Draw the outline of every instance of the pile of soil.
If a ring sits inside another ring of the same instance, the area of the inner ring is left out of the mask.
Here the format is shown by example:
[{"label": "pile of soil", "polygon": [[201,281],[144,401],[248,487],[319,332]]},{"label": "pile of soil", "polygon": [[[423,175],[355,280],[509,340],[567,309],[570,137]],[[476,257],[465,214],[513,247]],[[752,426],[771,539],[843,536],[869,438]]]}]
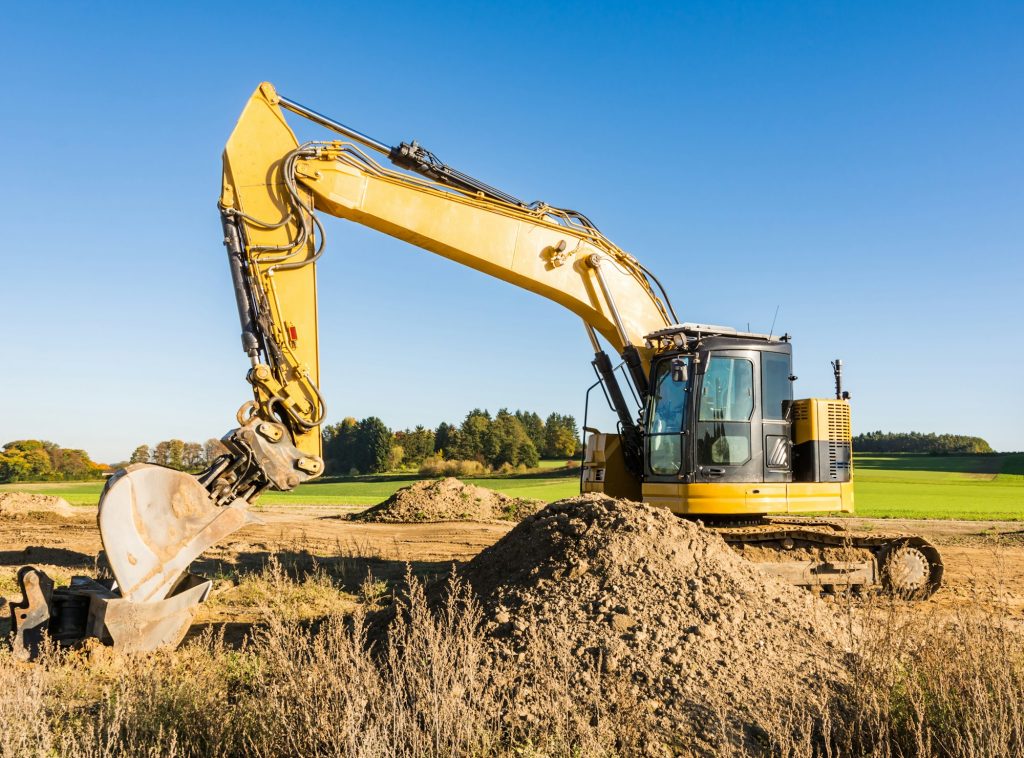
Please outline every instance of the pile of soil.
[{"label": "pile of soil", "polygon": [[[743,742],[758,741],[758,717],[784,713],[788,703],[806,704],[809,692],[840,683],[845,634],[833,612],[819,599],[766,574],[741,559],[717,535],[664,510],[595,494],[557,502],[528,518],[459,571],[478,596],[485,614],[484,627],[497,656],[524,662],[551,659],[553,649],[569,650],[572,661],[565,673],[580,703],[615,684],[626,687],[639,712],[650,713],[652,737],[661,736],[661,752],[701,750],[719,741],[715,731],[724,716]],[[523,681],[526,718],[544,718],[542,702],[530,716],[530,681]]]},{"label": "pile of soil", "polygon": [[0,518],[15,519],[43,515],[55,516],[63,518],[70,518],[76,515],[74,508],[63,498],[45,495],[21,492],[6,492],[0,494]]},{"label": "pile of soil", "polygon": [[373,522],[398,523],[453,521],[518,521],[536,512],[544,505],[543,501],[515,498],[450,477],[432,481],[422,481],[401,489],[385,501],[357,515],[355,519]]}]

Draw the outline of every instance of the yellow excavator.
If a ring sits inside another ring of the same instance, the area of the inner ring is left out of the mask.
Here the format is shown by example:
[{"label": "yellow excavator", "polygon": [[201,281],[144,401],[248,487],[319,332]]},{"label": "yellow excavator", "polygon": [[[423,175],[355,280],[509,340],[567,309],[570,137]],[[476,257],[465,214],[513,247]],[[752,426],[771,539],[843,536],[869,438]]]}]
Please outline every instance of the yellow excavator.
[{"label": "yellow excavator", "polygon": [[[24,600],[11,606],[15,649],[30,658],[45,633],[63,644],[91,636],[126,650],[147,650],[180,642],[211,583],[188,569],[200,553],[256,518],[248,507],[265,489],[290,490],[324,473],[320,436],[327,409],[320,390],[316,266],[326,243],[318,212],[357,222],[557,302],[580,317],[595,354],[596,383],[618,420],[614,433],[586,426],[580,490],[651,503],[717,530],[739,553],[795,584],[827,590],[881,587],[907,596],[926,597],[941,583],[942,564],[936,549],[920,537],[901,535],[854,536],[832,522],[794,514],[852,513],[853,495],[849,395],[842,390],[841,362],[835,361],[835,398],[793,400],[791,339],[699,323],[680,323],[657,277],[635,258],[610,242],[583,213],[514,197],[447,165],[415,141],[389,146],[299,104],[263,82],[247,102],[224,151],[220,209],[227,256],[254,397],[237,411],[238,426],[222,438],[227,451],[198,476],[147,463],[131,465],[110,477],[100,498],[98,519],[106,567],[99,578],[75,577],[69,586],[57,588],[43,572],[27,566],[18,573]],[[299,144],[285,118],[285,111],[304,117],[341,138]],[[620,358],[616,364],[601,346],[602,338]]]}]

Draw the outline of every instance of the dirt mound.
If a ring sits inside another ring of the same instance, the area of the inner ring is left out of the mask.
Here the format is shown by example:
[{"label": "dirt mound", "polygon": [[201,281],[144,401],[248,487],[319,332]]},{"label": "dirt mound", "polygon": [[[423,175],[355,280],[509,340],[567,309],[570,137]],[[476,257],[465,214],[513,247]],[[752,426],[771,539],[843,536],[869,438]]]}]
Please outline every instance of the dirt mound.
[{"label": "dirt mound", "polygon": [[[555,649],[570,650],[565,673],[581,704],[614,686],[624,687],[640,713],[647,713],[667,752],[701,750],[718,740],[723,716],[738,740],[758,741],[758,719],[810,699],[807,694],[840,681],[843,632],[832,611],[811,594],[784,584],[743,561],[718,536],[663,509],[593,495],[557,502],[530,517],[463,567],[461,573],[478,595],[484,610],[486,631],[499,656],[524,662],[556,659]],[[524,713],[543,718],[543,703],[530,703],[529,680],[523,682]]]},{"label": "dirt mound", "polygon": [[0,493],[0,518],[23,518],[39,514],[43,514],[65,518],[74,517],[76,514],[72,506],[62,498],[38,494],[19,492]]},{"label": "dirt mound", "polygon": [[401,489],[385,501],[359,514],[354,518],[372,522],[393,522],[480,521],[518,521],[536,512],[545,504],[541,501],[515,498],[481,487],[464,483],[454,477],[430,481],[422,481]]}]

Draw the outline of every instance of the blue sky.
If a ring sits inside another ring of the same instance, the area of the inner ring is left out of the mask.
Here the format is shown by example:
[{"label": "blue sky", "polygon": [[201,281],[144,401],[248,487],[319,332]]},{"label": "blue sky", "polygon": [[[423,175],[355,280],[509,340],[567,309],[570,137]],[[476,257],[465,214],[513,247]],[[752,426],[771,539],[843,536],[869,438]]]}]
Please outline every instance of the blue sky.
[{"label": "blue sky", "polygon": [[[5,7],[0,61],[4,228],[0,295],[7,317],[0,380],[0,441],[39,436],[116,462],[142,442],[220,436],[249,394],[216,210],[221,149],[245,100],[262,79],[286,95],[392,144],[415,137],[448,162],[518,196],[578,208],[660,276],[684,319],[768,330],[778,305],[777,329],[794,334],[798,397],[830,393],[830,358],[844,358],[857,430],[911,430],[980,434],[1000,449],[1024,449],[1024,250],[1024,5],[1017,3],[677,3],[640,5],[591,3],[519,5],[284,3],[15,4]],[[320,269],[322,372],[332,420],[376,414],[395,427],[460,419],[473,406],[582,413],[584,388],[591,382],[590,351],[578,319],[551,303],[350,223],[328,220],[328,250]]]}]

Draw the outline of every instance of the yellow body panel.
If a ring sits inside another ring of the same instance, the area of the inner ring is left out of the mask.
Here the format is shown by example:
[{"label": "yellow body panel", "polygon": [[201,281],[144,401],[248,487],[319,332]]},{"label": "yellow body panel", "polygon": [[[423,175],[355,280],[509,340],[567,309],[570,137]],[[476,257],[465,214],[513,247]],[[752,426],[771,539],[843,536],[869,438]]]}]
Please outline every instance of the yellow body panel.
[{"label": "yellow body panel", "polygon": [[820,399],[799,399],[793,403],[792,411],[793,423],[793,442],[798,445],[810,441],[826,441],[851,442],[850,409],[848,400]]},{"label": "yellow body panel", "polygon": [[[456,194],[424,181],[412,180],[395,172],[375,173],[343,161],[328,151],[323,158],[298,161],[298,180],[312,191],[317,208],[377,230],[547,298],[571,310],[605,337],[619,353],[627,344],[618,333],[611,309],[587,260],[596,253],[611,257],[616,265],[602,267],[630,342],[649,358],[643,336],[668,326],[670,320],[633,259],[604,240],[546,219],[543,214],[480,197]],[[561,263],[553,263],[559,246],[568,251]]]},{"label": "yellow body panel", "polygon": [[664,507],[679,515],[741,515],[745,514],[766,515],[798,514],[816,512],[837,512],[852,513],[854,508],[853,483],[700,483],[684,484],[647,482],[642,485],[643,501],[655,506]]},{"label": "yellow body panel", "polygon": [[583,467],[581,489],[583,493],[598,492],[635,501],[641,499],[640,483],[627,469],[622,449],[620,436],[616,434],[594,433],[587,438],[586,452]]},{"label": "yellow body panel", "polygon": [[[277,369],[272,379],[252,376],[257,406],[264,417],[273,419],[273,412],[266,406],[272,393],[285,398],[306,420],[316,420],[319,409],[316,387],[319,383],[319,358],[315,264],[291,270],[275,269],[274,260],[280,256],[272,253],[250,253],[248,257],[252,278],[262,291],[256,294],[269,317],[275,340],[284,353],[285,364]],[[283,157],[299,145],[280,111],[272,101],[277,98],[270,86],[264,84],[251,96],[227,143],[223,156],[223,178],[221,206],[239,211],[268,224],[280,222],[290,211],[279,170]],[[245,223],[247,247],[285,245],[297,236],[298,222],[294,219],[278,228],[269,228],[253,223]],[[321,438],[318,426],[293,433],[296,447],[310,455],[321,456]],[[313,241],[309,239],[288,262],[308,260],[314,254]]]}]

